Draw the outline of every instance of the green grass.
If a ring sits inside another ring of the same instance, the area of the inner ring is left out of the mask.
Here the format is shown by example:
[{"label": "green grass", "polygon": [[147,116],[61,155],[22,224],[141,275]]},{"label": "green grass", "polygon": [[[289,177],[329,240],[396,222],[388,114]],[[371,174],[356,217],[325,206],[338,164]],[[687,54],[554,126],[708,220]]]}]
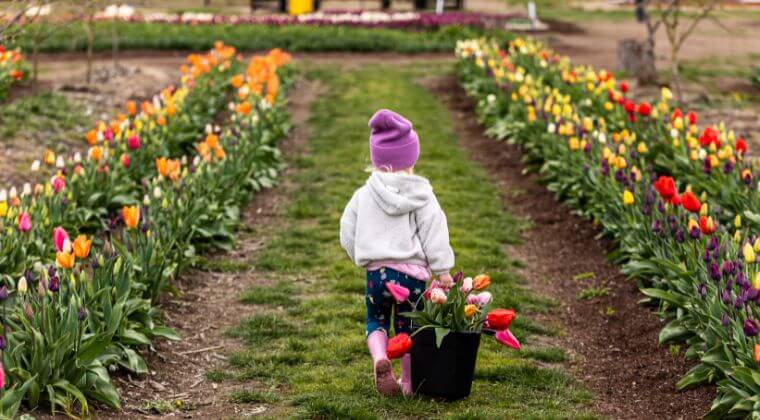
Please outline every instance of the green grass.
[{"label": "green grass", "polygon": [[[119,48],[123,50],[136,49],[173,49],[201,51],[211,48],[216,40],[221,40],[240,49],[258,51],[279,47],[289,52],[312,51],[345,51],[452,52],[456,40],[481,36],[495,36],[503,38],[507,36],[504,31],[455,26],[450,26],[435,30],[409,31],[399,29],[342,27],[338,26],[303,26],[293,25],[279,26],[257,25],[182,25],[155,23],[120,23],[117,30],[119,35]],[[74,23],[56,31],[54,35],[45,40],[41,46],[42,52],[81,51],[86,50],[86,37],[81,23]],[[94,26],[94,51],[108,51],[112,50],[111,23],[96,22]],[[32,46],[30,39],[22,34],[15,42],[25,50],[30,51]]]},{"label": "green grass", "polygon": [[90,118],[86,116],[85,111],[80,104],[70,101],[63,95],[52,92],[44,92],[37,94],[21,97],[9,103],[0,105],[0,115],[2,115],[2,122],[0,126],[0,139],[7,140],[18,138],[49,146],[53,146],[62,141],[72,142],[80,140],[82,131],[91,123]]},{"label": "green grass", "polygon": [[[588,416],[585,407],[592,396],[559,367],[546,369],[540,365],[565,361],[567,356],[562,349],[534,344],[535,334],[553,334],[552,330],[532,322],[528,314],[546,310],[552,302],[528,292],[515,272],[514,263],[505,253],[504,244],[516,244],[521,222],[505,212],[499,192],[486,173],[459,147],[446,108],[414,80],[431,72],[440,74],[445,70],[419,64],[413,67],[367,67],[347,72],[325,66],[306,75],[321,80],[328,89],[313,106],[308,154],[298,160],[290,207],[286,213],[287,224],[255,258],[255,266],[274,272],[269,276],[291,284],[299,299],[280,308],[263,305],[257,313],[229,332],[246,343],[243,349],[231,355],[229,369],[240,380],[255,380],[286,391],[277,402],[294,416],[312,418],[444,417],[449,418],[539,418]],[[355,189],[364,183],[368,161],[366,120],[380,107],[392,108],[412,119],[422,141],[422,157],[415,171],[429,178],[448,217],[452,243],[457,256],[457,266],[472,274],[487,272],[493,277],[492,289],[498,306],[516,308],[521,315],[514,323],[513,331],[525,345],[523,353],[510,350],[487,337],[482,340],[472,397],[456,403],[441,403],[425,398],[379,398],[373,387],[371,363],[364,339],[364,273],[347,259],[338,242],[338,223],[343,208]],[[262,302],[291,294],[291,290],[280,295],[262,286],[244,294],[244,299]],[[266,399],[266,394],[252,393],[252,400]],[[244,402],[249,394],[236,394],[232,398]]]}]

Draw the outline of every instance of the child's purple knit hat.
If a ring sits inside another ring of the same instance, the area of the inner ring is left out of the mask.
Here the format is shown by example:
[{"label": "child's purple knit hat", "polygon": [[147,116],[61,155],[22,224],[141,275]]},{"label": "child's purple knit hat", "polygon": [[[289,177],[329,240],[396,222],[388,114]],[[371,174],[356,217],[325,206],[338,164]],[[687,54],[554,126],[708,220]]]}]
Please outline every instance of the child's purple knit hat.
[{"label": "child's purple knit hat", "polygon": [[419,157],[420,149],[418,135],[413,129],[412,123],[401,115],[386,109],[381,109],[374,114],[368,123],[371,130],[370,141],[370,150],[373,167],[395,171],[410,168],[414,166]]}]

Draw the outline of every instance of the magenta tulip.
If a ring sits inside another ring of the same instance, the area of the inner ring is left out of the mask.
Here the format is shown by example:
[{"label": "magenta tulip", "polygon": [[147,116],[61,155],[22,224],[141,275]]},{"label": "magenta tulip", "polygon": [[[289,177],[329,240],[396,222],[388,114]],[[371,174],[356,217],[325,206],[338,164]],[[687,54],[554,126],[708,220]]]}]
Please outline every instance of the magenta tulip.
[{"label": "magenta tulip", "polygon": [[19,215],[18,225],[18,229],[23,232],[27,232],[31,230],[32,226],[32,222],[31,217],[28,212],[22,212],[20,216]]},{"label": "magenta tulip", "polygon": [[63,249],[65,241],[70,237],[63,227],[56,227],[53,231],[53,236],[55,247],[57,252],[61,252]]},{"label": "magenta tulip", "polygon": [[384,284],[397,303],[401,303],[407,300],[410,294],[409,289],[398,284],[389,282],[387,282]]},{"label": "magenta tulip", "polygon": [[130,137],[129,137],[127,141],[128,147],[132,150],[136,150],[140,148],[141,147],[141,143],[140,139],[138,135],[134,135]]},{"label": "magenta tulip", "polygon": [[520,350],[521,346],[518,340],[514,336],[508,329],[504,329],[496,332],[495,337],[498,342],[513,349]]}]

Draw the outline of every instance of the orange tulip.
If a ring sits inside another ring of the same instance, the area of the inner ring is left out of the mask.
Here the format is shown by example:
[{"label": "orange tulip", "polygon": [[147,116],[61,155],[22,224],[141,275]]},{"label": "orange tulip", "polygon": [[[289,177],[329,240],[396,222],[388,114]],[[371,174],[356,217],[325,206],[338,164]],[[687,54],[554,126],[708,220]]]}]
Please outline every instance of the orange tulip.
[{"label": "orange tulip", "polygon": [[102,148],[98,146],[94,146],[90,148],[89,153],[89,157],[95,161],[98,162],[101,160],[102,156]]},{"label": "orange tulip", "polygon": [[251,111],[251,104],[248,102],[242,102],[236,106],[236,112],[239,114],[244,115],[248,115]]},{"label": "orange tulip", "polygon": [[760,363],[760,344],[755,344],[753,353],[754,359],[757,363]]},{"label": "orange tulip", "polygon": [[69,253],[61,251],[56,253],[56,264],[61,268],[65,269],[69,269],[73,268],[75,260],[74,254]]},{"label": "orange tulip", "polygon": [[483,290],[487,288],[491,283],[491,277],[486,274],[480,274],[473,279],[473,288],[476,290]]},{"label": "orange tulip", "polygon": [[164,116],[162,115],[156,119],[156,124],[160,126],[165,126],[166,124],[166,120]]},{"label": "orange tulip", "polygon": [[477,306],[473,304],[469,304],[465,306],[464,311],[465,315],[468,317],[472,317],[477,311]]},{"label": "orange tulip", "polygon": [[97,131],[95,130],[89,130],[85,135],[86,140],[88,144],[92,146],[96,144],[97,142]]},{"label": "orange tulip", "polygon": [[240,74],[239,74],[232,77],[230,82],[233,87],[237,89],[238,88],[239,88],[243,85],[244,81],[244,75]]},{"label": "orange tulip", "polygon": [[125,224],[129,229],[133,229],[137,227],[139,223],[140,217],[140,208],[137,206],[124,206],[122,210],[122,216],[124,220]]},{"label": "orange tulip", "polygon": [[127,113],[131,116],[135,116],[137,112],[137,106],[135,102],[130,100],[131,101],[127,101],[126,105],[126,109]]},{"label": "orange tulip", "polygon": [[83,259],[88,257],[90,253],[92,242],[91,240],[88,240],[86,235],[78,235],[72,245],[75,256],[80,259]]}]

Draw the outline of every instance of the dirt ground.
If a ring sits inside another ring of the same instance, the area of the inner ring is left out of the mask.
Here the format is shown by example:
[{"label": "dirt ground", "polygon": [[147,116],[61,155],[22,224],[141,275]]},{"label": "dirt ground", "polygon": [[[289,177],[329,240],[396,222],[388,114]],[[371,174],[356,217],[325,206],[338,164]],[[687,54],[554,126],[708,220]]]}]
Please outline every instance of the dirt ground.
[{"label": "dirt ground", "polygon": [[[538,176],[524,175],[519,148],[484,137],[483,128],[477,124],[472,102],[458,86],[455,78],[450,76],[436,81],[428,87],[447,104],[462,146],[471,151],[473,158],[482,164],[502,189],[505,204],[512,213],[529,221],[531,226],[524,233],[522,244],[509,248],[509,253],[526,264],[522,272],[529,289],[550,296],[560,303],[559,310],[546,315],[530,314],[550,325],[559,325],[564,333],[559,344],[571,353],[570,370],[596,394],[595,411],[612,418],[699,418],[707,412],[715,395],[711,387],[702,387],[681,392],[675,391],[675,384],[691,366],[681,357],[673,357],[666,348],[658,346],[658,334],[664,324],[653,312],[637,303],[642,296],[633,282],[626,279],[606,258],[607,244],[595,239],[598,232],[591,223],[572,214],[570,209],[557,204],[551,193],[538,183]],[[609,295],[588,300],[578,298],[578,293],[590,287],[608,287]],[[582,273],[593,273],[593,278],[574,281],[572,277]]]}]

